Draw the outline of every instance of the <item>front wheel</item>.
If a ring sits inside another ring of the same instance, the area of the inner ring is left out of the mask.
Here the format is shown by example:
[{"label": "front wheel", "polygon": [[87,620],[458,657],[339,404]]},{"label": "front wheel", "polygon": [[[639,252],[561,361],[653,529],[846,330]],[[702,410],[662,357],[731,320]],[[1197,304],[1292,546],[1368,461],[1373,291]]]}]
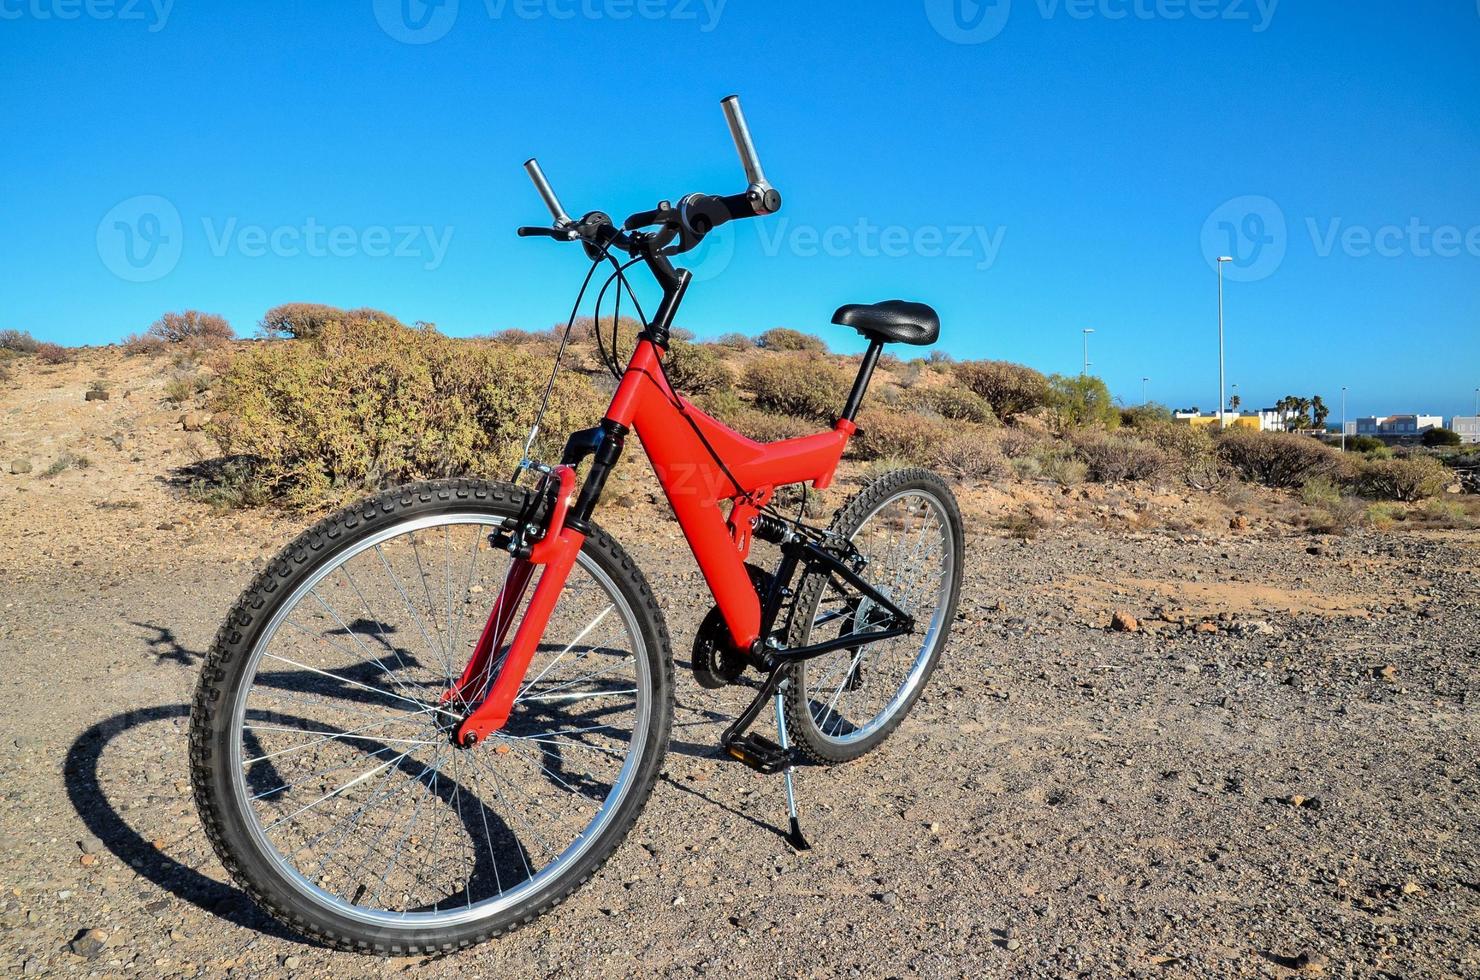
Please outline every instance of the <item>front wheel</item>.
[{"label": "front wheel", "polygon": [[[915,620],[915,632],[888,640],[839,650],[793,666],[785,698],[788,733],[806,755],[824,764],[855,760],[881,743],[898,726],[918,698],[946,645],[956,609],[962,578],[963,531],[959,507],[948,485],[938,476],[923,469],[902,469],[884,475],[853,496],[836,514],[829,529],[850,540],[866,560],[862,577]],[[819,571],[804,579],[796,594],[787,642],[793,648],[872,629],[889,617],[864,597],[834,588],[828,575]]]},{"label": "front wheel", "polygon": [[641,811],[660,769],[671,721],[672,658],[662,616],[642,575],[613,538],[593,527],[571,572],[505,727],[471,749],[455,747],[452,736],[467,707],[442,698],[461,674],[513,564],[489,536],[520,509],[527,491],[507,484],[459,480],[406,486],[342,510],[305,532],[268,565],[234,606],[203,667],[190,724],[192,772],[197,808],[221,862],[239,885],[288,926],[337,947],[380,953],[438,952],[484,940],[547,910],[588,879],[625,836]]}]

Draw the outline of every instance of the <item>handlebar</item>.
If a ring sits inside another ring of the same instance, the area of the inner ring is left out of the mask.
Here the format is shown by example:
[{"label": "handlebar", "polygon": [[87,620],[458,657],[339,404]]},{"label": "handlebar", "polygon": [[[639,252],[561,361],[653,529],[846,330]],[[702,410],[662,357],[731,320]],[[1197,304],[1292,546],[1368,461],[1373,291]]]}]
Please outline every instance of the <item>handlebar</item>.
[{"label": "handlebar", "polygon": [[741,106],[738,95],[729,95],[721,102],[731,134],[745,171],[749,187],[754,188],[767,185],[763,170]]},{"label": "handlebar", "polygon": [[[697,246],[711,230],[731,220],[773,214],[781,208],[781,195],[766,179],[738,95],[729,95],[721,103],[729,129],[747,179],[746,191],[724,197],[690,193],[675,206],[664,200],[656,209],[632,214],[621,226],[628,232],[651,226],[663,226],[656,235],[665,253],[671,255],[687,252]],[[563,208],[536,160],[530,159],[524,166],[554,220],[553,232],[528,227],[519,229],[520,236],[546,235],[559,240],[582,239],[589,246],[593,244],[588,227],[595,212],[578,222],[572,220]],[[627,237],[619,235],[614,242],[610,234],[601,231],[603,249],[613,243],[623,245]]]}]

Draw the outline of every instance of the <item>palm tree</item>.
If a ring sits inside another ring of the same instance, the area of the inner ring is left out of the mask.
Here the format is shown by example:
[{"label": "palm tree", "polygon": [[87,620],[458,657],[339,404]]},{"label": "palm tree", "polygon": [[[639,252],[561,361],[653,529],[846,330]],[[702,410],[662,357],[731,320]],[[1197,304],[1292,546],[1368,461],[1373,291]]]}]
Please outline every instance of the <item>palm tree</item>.
[{"label": "palm tree", "polygon": [[1319,395],[1314,395],[1311,401],[1311,405],[1314,413],[1313,422],[1313,428],[1319,430],[1324,429],[1330,410]]},{"label": "palm tree", "polygon": [[1229,405],[1230,411],[1238,414],[1242,401],[1241,396],[1235,394],[1230,398]]}]

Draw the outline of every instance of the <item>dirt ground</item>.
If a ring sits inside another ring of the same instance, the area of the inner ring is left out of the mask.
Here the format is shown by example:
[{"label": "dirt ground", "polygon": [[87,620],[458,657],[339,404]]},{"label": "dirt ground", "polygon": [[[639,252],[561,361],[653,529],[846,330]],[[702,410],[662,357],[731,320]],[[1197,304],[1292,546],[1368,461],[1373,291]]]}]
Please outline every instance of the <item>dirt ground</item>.
[{"label": "dirt ground", "polygon": [[[257,567],[307,521],[261,511],[220,514],[185,499],[171,477],[202,449],[162,398],[160,363],[95,351],[60,369],[27,368],[0,395],[0,745],[0,969],[12,975],[161,976],[695,976],[1480,976],[1480,532],[1388,532],[1319,539],[1290,530],[1273,495],[1243,500],[1247,529],[1230,530],[1230,503],[1212,495],[1012,485],[961,488],[969,525],[966,584],[952,642],[921,703],[880,751],[848,766],[799,772],[804,827],[815,850],[796,855],[782,841],[782,784],[720,758],[714,742],[745,693],[702,691],[687,674],[687,647],[708,601],[673,523],[651,530],[640,459],[623,465],[634,507],[602,515],[661,595],[680,663],[675,731],[663,777],[633,834],[589,885],[552,913],[504,938],[450,957],[385,959],[330,952],[285,933],[227,883],[194,817],[186,759],[187,706],[200,659],[226,610]],[[1108,628],[1116,609],[1141,621],[1133,633]],[[83,400],[97,377],[111,380],[108,400]],[[1024,513],[1042,528],[1022,541]],[[69,452],[74,465],[46,475]]]}]

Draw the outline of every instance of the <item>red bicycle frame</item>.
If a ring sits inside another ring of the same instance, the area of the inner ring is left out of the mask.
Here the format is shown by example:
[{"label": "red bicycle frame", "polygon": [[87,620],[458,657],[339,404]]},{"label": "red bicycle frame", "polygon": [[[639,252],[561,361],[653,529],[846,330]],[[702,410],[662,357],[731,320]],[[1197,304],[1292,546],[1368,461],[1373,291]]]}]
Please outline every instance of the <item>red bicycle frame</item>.
[{"label": "red bicycle frame", "polygon": [[[829,486],[856,424],[840,417],[831,430],[766,444],[753,441],[699,410],[671,388],[661,367],[661,348],[642,335],[605,416],[604,427],[618,431],[635,430],[719,608],[737,649],[748,650],[760,637],[762,613],[760,600],[745,565],[751,542],[752,523],[778,487],[807,481],[819,490]],[[484,687],[537,564],[545,566],[514,637],[483,700],[458,729],[459,744],[470,745],[505,725],[533,656],[586,536],[566,521],[575,500],[573,467],[555,467],[547,478],[556,481],[555,504],[545,535],[525,557],[515,560],[463,676],[442,699],[472,704]],[[720,506],[729,501],[728,515]]]}]

